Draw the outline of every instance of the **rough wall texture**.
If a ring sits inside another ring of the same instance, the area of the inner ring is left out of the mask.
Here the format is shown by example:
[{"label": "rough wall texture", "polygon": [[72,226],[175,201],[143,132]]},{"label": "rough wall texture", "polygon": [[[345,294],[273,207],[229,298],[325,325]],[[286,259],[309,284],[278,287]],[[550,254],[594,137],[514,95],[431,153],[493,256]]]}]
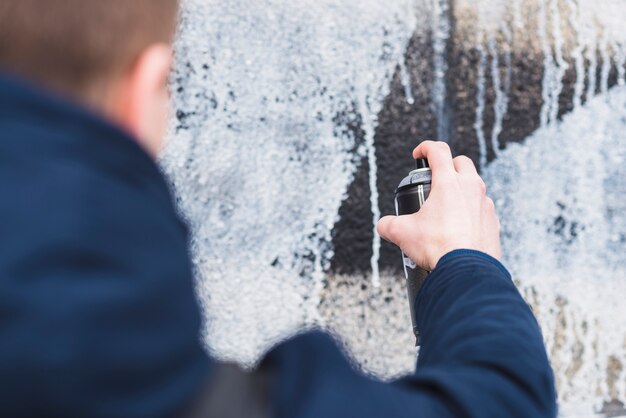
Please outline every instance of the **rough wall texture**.
[{"label": "rough wall texture", "polygon": [[199,291],[207,318],[207,345],[216,356],[251,363],[274,341],[304,326],[319,324],[335,332],[364,371],[386,378],[410,371],[415,361],[398,250],[374,235],[375,218],[393,212],[393,190],[411,166],[410,151],[422,138],[447,139],[455,152],[469,155],[482,170],[502,216],[505,260],[543,327],[557,377],[564,416],[617,415],[626,397],[626,326],[622,300],[626,292],[626,209],[624,205],[626,146],[626,42],[621,23],[626,17],[624,0],[396,0],[268,2],[189,0],[183,3],[182,25],[177,44],[177,66],[173,81],[176,112],[170,143],[163,157],[163,168],[170,174],[184,214],[192,225]]},{"label": "rough wall texture", "polygon": [[[507,8],[503,13],[503,28],[489,34],[490,38],[485,39],[475,2],[457,1],[449,13],[451,26],[445,54],[448,67],[446,74],[446,101],[445,118],[450,127],[444,131],[447,135],[438,138],[437,119],[431,94],[433,79],[433,66],[432,33],[413,36],[406,49],[404,59],[411,78],[411,88],[414,100],[408,103],[399,68],[390,85],[390,91],[379,114],[375,140],[378,169],[378,204],[383,214],[393,214],[393,193],[399,181],[413,166],[410,156],[411,149],[422,139],[439,139],[447,141],[455,154],[467,154],[481,169],[510,143],[522,142],[541,126],[541,116],[544,106],[544,57],[538,36],[537,2],[527,1],[522,4],[517,24]],[[332,270],[339,273],[364,272],[370,270],[371,248],[361,248],[364,242],[371,242],[373,232],[367,227],[356,228],[353,224],[354,220],[368,218],[369,201],[361,195],[367,192],[368,163],[364,162],[359,167],[354,180],[342,205],[340,218],[333,232],[333,245],[337,250],[332,263]],[[590,74],[582,74],[584,90],[580,96],[581,103],[585,103],[591,94],[595,95],[618,84],[617,50],[608,55],[609,74],[603,87],[602,74],[604,64],[601,53],[597,51],[597,62],[592,64],[587,58],[583,64],[585,73],[592,71],[594,79],[590,80]],[[574,46],[563,47],[564,72],[559,82],[561,91],[558,95],[558,120],[573,110],[575,87],[578,77],[573,57],[567,55]],[[380,266],[400,274],[402,267],[397,261],[397,249],[388,244],[382,244]],[[563,15],[563,36],[571,36],[572,29]],[[494,136],[497,107],[501,109],[498,131]],[[496,104],[498,92],[505,97],[506,105]],[[479,133],[484,136],[484,149],[481,153]],[[561,2],[564,12],[571,12],[565,2]],[[479,95],[483,99],[482,109],[478,108]],[[354,247],[354,241],[362,245]]]}]

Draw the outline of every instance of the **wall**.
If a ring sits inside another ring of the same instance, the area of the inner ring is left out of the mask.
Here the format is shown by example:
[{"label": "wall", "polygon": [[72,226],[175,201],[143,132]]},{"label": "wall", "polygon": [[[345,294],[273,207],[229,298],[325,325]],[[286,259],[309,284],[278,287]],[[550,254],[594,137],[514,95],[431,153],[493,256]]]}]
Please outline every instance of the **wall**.
[{"label": "wall", "polygon": [[564,416],[592,416],[594,412],[617,413],[626,397],[626,310],[622,302],[626,289],[625,153],[626,103],[625,71],[626,39],[620,24],[626,16],[624,0],[480,0],[244,1],[186,0],[183,4],[173,83],[175,115],[162,164],[172,181],[182,212],[191,224],[199,293],[207,319],[206,342],[215,356],[251,364],[273,343],[303,327],[321,324],[337,334],[362,369],[385,379],[409,371],[415,362],[398,250],[374,235],[375,219],[393,211],[393,189],[411,166],[410,151],[421,138],[445,138],[457,153],[469,154],[481,169],[502,216],[505,261],[542,325],[556,373]]}]

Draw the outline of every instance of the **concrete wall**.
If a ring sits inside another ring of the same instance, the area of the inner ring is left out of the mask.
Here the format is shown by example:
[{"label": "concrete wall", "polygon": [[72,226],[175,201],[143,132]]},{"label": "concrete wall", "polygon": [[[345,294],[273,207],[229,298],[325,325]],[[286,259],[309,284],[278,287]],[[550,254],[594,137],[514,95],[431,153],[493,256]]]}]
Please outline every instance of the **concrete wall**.
[{"label": "concrete wall", "polygon": [[541,322],[556,372],[564,416],[586,416],[620,410],[626,397],[626,312],[622,302],[626,289],[626,219],[624,210],[626,141],[625,37],[620,24],[626,16],[626,2],[573,0],[393,0],[272,2],[188,0],[183,5],[173,86],[176,115],[162,163],[173,182],[183,213],[192,225],[199,291],[208,321],[206,341],[215,355],[251,364],[269,345],[300,328],[317,324],[334,331],[363,370],[385,378],[408,372],[415,362],[398,250],[374,235],[375,218],[393,212],[393,189],[411,166],[410,151],[422,138],[447,139],[455,152],[469,155],[481,169],[502,216],[505,261]]}]

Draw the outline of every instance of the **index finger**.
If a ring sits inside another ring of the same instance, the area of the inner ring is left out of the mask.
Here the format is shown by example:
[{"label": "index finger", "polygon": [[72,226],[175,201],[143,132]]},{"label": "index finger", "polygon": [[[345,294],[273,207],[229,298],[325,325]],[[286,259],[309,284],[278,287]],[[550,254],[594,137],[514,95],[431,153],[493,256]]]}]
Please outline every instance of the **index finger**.
[{"label": "index finger", "polygon": [[433,173],[433,179],[454,174],[456,172],[453,161],[451,150],[447,143],[439,141],[432,141],[428,140],[421,143],[413,150],[413,159],[426,158]]}]

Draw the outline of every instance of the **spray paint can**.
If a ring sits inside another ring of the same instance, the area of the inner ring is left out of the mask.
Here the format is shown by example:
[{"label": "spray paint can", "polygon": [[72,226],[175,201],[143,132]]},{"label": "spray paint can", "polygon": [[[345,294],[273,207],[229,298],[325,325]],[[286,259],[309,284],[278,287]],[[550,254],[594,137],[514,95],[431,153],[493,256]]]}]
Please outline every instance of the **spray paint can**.
[{"label": "spray paint can", "polygon": [[[427,160],[419,158],[416,162],[416,168],[407,175],[400,183],[395,193],[395,203],[396,215],[405,215],[414,213],[419,211],[428,197],[431,189],[432,173]],[[416,345],[420,346],[420,337],[416,322],[415,309],[415,303],[417,295],[421,287],[428,276],[429,272],[416,265],[408,256],[403,253],[402,255],[403,265],[407,282],[407,287],[413,331],[416,337]]]}]

